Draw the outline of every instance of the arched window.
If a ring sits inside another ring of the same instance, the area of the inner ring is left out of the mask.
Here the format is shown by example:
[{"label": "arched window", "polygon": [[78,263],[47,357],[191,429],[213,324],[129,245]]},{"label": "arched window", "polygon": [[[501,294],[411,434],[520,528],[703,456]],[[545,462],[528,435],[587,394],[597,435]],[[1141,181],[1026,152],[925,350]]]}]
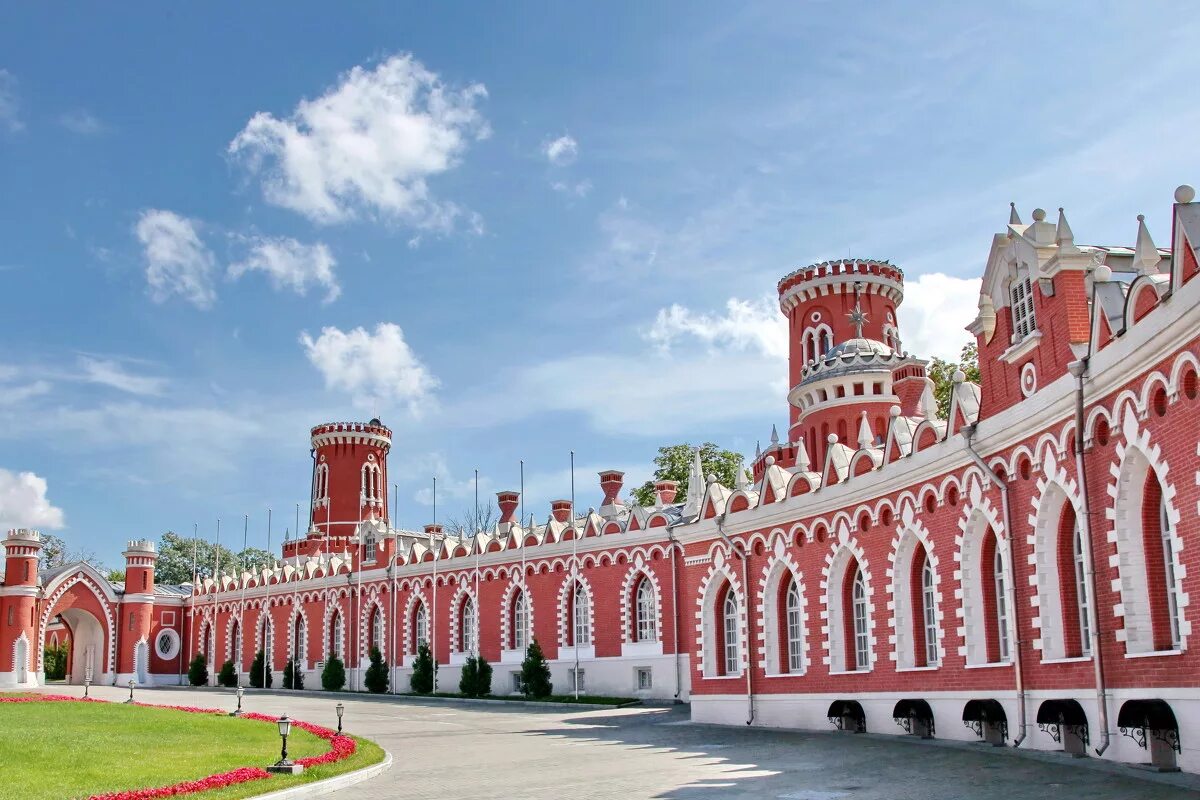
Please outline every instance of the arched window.
[{"label": "arched window", "polygon": [[740,659],[738,635],[738,606],[736,598],[731,588],[727,588],[721,608],[721,631],[723,647],[723,655],[722,674],[733,675],[740,673]]},{"label": "arched window", "polygon": [[305,618],[300,614],[297,613],[293,621],[292,652],[289,657],[297,660],[298,663],[304,664],[306,660],[305,648],[307,636]]},{"label": "arched window", "polygon": [[803,657],[803,634],[801,610],[801,599],[799,587],[795,579],[789,575],[784,600],[787,672],[802,672],[804,668]]},{"label": "arched window", "polygon": [[411,644],[414,655],[421,645],[428,643],[428,616],[426,608],[423,602],[419,602],[416,607],[413,614],[413,639]]},{"label": "arched window", "polygon": [[1091,651],[1088,588],[1086,577],[1084,544],[1082,532],[1077,523],[1073,527],[1072,546],[1075,586],[1080,637],[1080,652],[1084,655],[1090,655]]},{"label": "arched window", "polygon": [[470,597],[466,597],[460,607],[459,627],[460,653],[474,653],[477,646],[477,636],[474,601]]},{"label": "arched window", "polygon": [[868,628],[868,609],[865,579],[861,569],[857,569],[854,575],[852,587],[853,630],[854,663],[857,670],[866,670],[870,668],[870,648]]},{"label": "arched window", "polygon": [[571,637],[570,645],[586,646],[590,645],[590,617],[587,593],[579,582],[574,582],[571,599],[572,614]]},{"label": "arched window", "polygon": [[231,660],[233,660],[236,669],[240,671],[242,666],[243,649],[242,642],[241,627],[238,620],[234,619],[231,623]]},{"label": "arched window", "polygon": [[1159,482],[1152,470],[1148,476],[1143,494],[1143,534],[1147,583],[1150,600],[1150,616],[1155,650],[1163,651],[1177,649],[1181,646],[1177,593],[1177,570],[1167,505]]},{"label": "arched window", "polygon": [[382,610],[377,607],[373,607],[371,616],[370,635],[370,646],[384,652],[383,642],[384,638]]},{"label": "arched window", "polygon": [[331,620],[330,631],[331,638],[328,647],[330,654],[344,661],[344,622],[341,612],[337,610]]},{"label": "arched window", "polygon": [[1027,272],[1023,271],[1014,277],[1010,285],[1010,308],[1013,328],[1012,343],[1019,342],[1036,330],[1036,322],[1034,308],[1034,300],[1031,282]]},{"label": "arched window", "polygon": [[925,645],[925,661],[927,666],[937,665],[940,660],[937,637],[938,630],[936,619],[936,601],[933,566],[926,553],[921,573],[922,603],[922,616]]},{"label": "arched window", "polygon": [[273,664],[273,630],[266,612],[264,610],[260,615],[258,638],[259,645],[263,652],[265,660],[268,665]]},{"label": "arched window", "polygon": [[[1090,625],[1088,615],[1089,600],[1088,587],[1085,577],[1085,546],[1073,504],[1064,501],[1058,524],[1056,551],[1057,582],[1062,630],[1061,637],[1061,654],[1066,657],[1078,657],[1090,654]],[[1056,654],[1060,652],[1056,650],[1050,651]],[[1043,636],[1048,635],[1044,629]]]},{"label": "arched window", "polygon": [[1010,659],[1008,608],[1006,592],[1007,584],[1001,549],[997,546],[994,550],[992,567],[993,571],[994,581],[998,644],[999,648],[999,661],[1006,662]]},{"label": "arched window", "polygon": [[513,601],[512,612],[512,627],[511,642],[513,650],[525,650],[528,646],[528,633],[529,623],[528,602],[524,591],[519,589]]},{"label": "arched window", "polygon": [[635,641],[642,642],[650,642],[657,641],[657,604],[653,585],[648,577],[643,576],[638,585],[635,596]]}]

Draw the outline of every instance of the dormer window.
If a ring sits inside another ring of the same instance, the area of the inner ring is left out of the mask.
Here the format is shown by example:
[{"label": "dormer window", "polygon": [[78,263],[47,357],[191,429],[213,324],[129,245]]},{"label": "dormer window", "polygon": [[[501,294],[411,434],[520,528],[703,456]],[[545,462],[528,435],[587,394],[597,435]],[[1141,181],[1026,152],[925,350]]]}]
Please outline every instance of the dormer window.
[{"label": "dormer window", "polygon": [[1028,274],[1018,274],[1010,286],[1010,308],[1012,316],[1013,330],[1012,343],[1020,342],[1036,330],[1036,324],[1032,286]]},{"label": "dormer window", "polygon": [[822,324],[818,326],[807,329],[802,339],[804,352],[804,359],[805,363],[823,358],[834,345],[832,333],[827,325]]}]

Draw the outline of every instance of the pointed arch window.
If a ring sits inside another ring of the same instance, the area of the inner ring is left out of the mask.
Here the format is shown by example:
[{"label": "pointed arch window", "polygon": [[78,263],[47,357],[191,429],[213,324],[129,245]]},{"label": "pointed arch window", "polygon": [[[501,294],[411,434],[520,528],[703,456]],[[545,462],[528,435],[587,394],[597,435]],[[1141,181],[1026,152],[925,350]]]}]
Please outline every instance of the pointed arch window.
[{"label": "pointed arch window", "polygon": [[870,668],[870,650],[868,620],[868,605],[865,578],[860,567],[855,573],[852,586],[852,604],[855,666],[857,670],[866,670]]},{"label": "pointed arch window", "polygon": [[1009,612],[1006,593],[1007,587],[1007,582],[1001,548],[997,546],[994,551],[992,564],[994,585],[999,661],[1004,662],[1010,661],[1009,622]]},{"label": "pointed arch window", "polygon": [[643,576],[638,585],[635,596],[635,640],[639,642],[652,642],[658,640],[657,625],[657,604],[653,585],[648,577]]},{"label": "pointed arch window", "polygon": [[1152,471],[1148,474],[1143,494],[1143,506],[1142,511],[1146,577],[1150,604],[1150,622],[1154,649],[1161,651],[1180,649],[1181,645],[1177,591],[1177,569],[1168,507],[1158,478]]},{"label": "pointed arch window", "polygon": [[428,616],[426,608],[423,602],[419,602],[414,610],[412,652],[415,654],[422,644],[428,644]]},{"label": "pointed arch window", "polygon": [[1086,578],[1084,542],[1082,531],[1079,525],[1075,524],[1072,531],[1072,551],[1074,570],[1074,576],[1078,623],[1080,634],[1080,652],[1084,655],[1091,655],[1091,628],[1089,616],[1089,603],[1088,586]]},{"label": "pointed arch window", "polygon": [[937,640],[936,601],[933,566],[927,553],[922,550],[923,564],[921,571],[921,591],[922,607],[921,622],[923,629],[925,666],[931,666],[937,665],[940,659]]},{"label": "pointed arch window", "polygon": [[340,660],[344,660],[344,622],[341,612],[337,611],[331,621],[330,632],[331,639],[329,643],[329,652]]},{"label": "pointed arch window", "polygon": [[512,614],[512,633],[511,642],[513,650],[525,650],[528,646],[529,611],[526,593],[519,589],[513,601]]},{"label": "pointed arch window", "polygon": [[460,605],[459,631],[460,639],[460,653],[475,653],[477,646],[477,636],[474,600],[468,596]]},{"label": "pointed arch window", "polygon": [[787,672],[802,672],[804,668],[803,657],[803,629],[800,592],[798,584],[794,577],[789,577],[788,584],[784,599],[787,664]]},{"label": "pointed arch window", "polygon": [[591,642],[590,615],[588,604],[588,596],[582,585],[577,580],[573,585],[571,596],[571,636],[570,645],[588,646]]},{"label": "pointed arch window", "polygon": [[382,612],[378,607],[374,607],[372,611],[370,630],[370,646],[384,652],[383,643],[384,639],[383,622]]},{"label": "pointed arch window", "polygon": [[728,587],[721,608],[721,612],[723,651],[723,675],[737,675],[740,671],[740,659],[738,635],[738,605],[732,589]]}]

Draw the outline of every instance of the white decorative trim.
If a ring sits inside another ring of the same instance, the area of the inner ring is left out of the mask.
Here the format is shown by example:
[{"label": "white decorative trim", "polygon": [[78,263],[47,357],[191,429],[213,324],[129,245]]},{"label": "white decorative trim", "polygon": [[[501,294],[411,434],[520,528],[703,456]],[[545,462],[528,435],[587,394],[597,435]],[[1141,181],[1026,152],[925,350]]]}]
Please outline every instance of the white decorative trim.
[{"label": "white decorative trim", "polygon": [[[406,601],[404,612],[404,641],[401,650],[406,656],[416,656],[415,629],[414,619],[417,606],[422,606],[426,611],[427,637],[429,633],[429,627],[432,623],[432,618],[429,611],[430,607],[421,589],[415,588]],[[412,651],[408,649],[412,644]]]},{"label": "white decorative trim", "polygon": [[[763,569],[758,582],[758,598],[759,610],[757,635],[758,651],[762,657],[758,660],[758,665],[768,676],[805,674],[811,661],[809,651],[810,645],[807,589],[803,578],[803,574],[788,548],[787,536],[777,531],[770,547],[771,556]],[[788,575],[797,585],[800,601],[802,666],[798,671],[783,670],[782,664],[787,642],[780,639],[781,615],[786,613],[786,609],[780,607],[779,595],[783,577]]]},{"label": "white decorative trim", "polygon": [[529,588],[525,583],[522,574],[521,578],[513,578],[503,593],[501,608],[501,651],[520,651],[524,658],[524,648],[510,648],[510,643],[513,639],[512,620],[512,610],[517,593],[523,593],[527,612],[527,631],[526,642],[527,646],[532,641],[534,628],[534,606]]},{"label": "white decorative trim", "polygon": [[[57,587],[46,597],[38,624],[37,641],[44,642],[51,615],[60,599],[75,585],[82,584],[94,594],[105,615],[107,644],[106,651],[106,667],[100,672],[109,673],[115,672],[116,650],[116,638],[115,633],[117,621],[114,613],[115,595],[111,602],[106,600],[107,594],[111,594],[111,589],[106,593],[107,584],[99,584],[94,577],[95,571],[90,565],[81,564],[75,573],[69,577],[59,576]],[[43,648],[38,646],[35,656],[37,673],[43,672]]]},{"label": "white decorative trim", "polygon": [[[999,515],[988,498],[983,497],[977,484],[971,486],[970,500],[958,522],[961,533],[956,539],[954,580],[959,585],[955,592],[956,608],[955,613],[960,623],[957,632],[962,643],[958,654],[965,658],[968,666],[989,666],[987,647],[987,622],[979,567],[982,541],[988,531],[994,532],[1006,577],[1006,588],[1010,604],[1013,593],[1012,567],[1005,544],[1007,535]],[[1013,640],[1012,616],[1010,611],[1008,632],[1010,644]],[[974,578],[968,583],[965,577],[968,573]]]},{"label": "white decorative trim", "polygon": [[[449,608],[450,617],[449,622],[449,650],[451,654],[467,654],[467,651],[458,649],[460,644],[459,621],[461,606],[464,598],[469,598],[472,602],[475,618],[474,622],[476,633],[476,651],[478,647],[479,621],[480,610],[478,600],[464,574],[460,576],[458,586],[452,598]],[[429,624],[433,624],[431,619]]]},{"label": "white decorative trim", "polygon": [[594,647],[595,635],[595,615],[594,594],[591,586],[585,575],[579,572],[573,564],[571,570],[561,583],[558,594],[558,602],[559,616],[558,623],[559,649],[571,648],[569,635],[570,627],[574,625],[573,610],[570,606],[570,589],[574,581],[579,583],[587,599],[588,613],[589,638],[586,645],[580,643],[580,647]]},{"label": "white decorative trim", "polygon": [[[861,672],[873,670],[878,658],[878,645],[875,633],[874,583],[865,550],[851,534],[847,523],[843,520],[839,525],[835,536],[831,537],[830,550],[825,556],[820,585],[822,609],[821,614],[822,625],[821,629],[824,652],[823,663],[830,668],[831,673],[840,671]],[[869,652],[868,656],[869,666],[867,670],[847,670],[845,661],[846,644],[843,640],[845,627],[842,615],[848,611],[842,608],[841,586],[846,574],[847,567],[853,559],[862,572],[867,600],[867,617]]]},{"label": "white decorative trim", "polygon": [[656,575],[647,563],[643,555],[639,553],[635,557],[634,562],[625,576],[620,595],[620,604],[622,643],[629,644],[637,641],[634,635],[636,624],[636,591],[643,576],[650,581],[655,597],[655,641],[661,641],[663,637],[662,623],[663,615],[662,591]]},{"label": "white decorative trim", "polygon": [[[944,613],[944,600],[940,562],[933,540],[924,524],[915,517],[911,505],[906,504],[902,510],[901,520],[897,528],[888,557],[889,565],[886,571],[890,634],[889,639],[892,649],[889,658],[896,663],[898,670],[930,668],[936,667],[946,655]],[[913,607],[912,564],[918,546],[923,548],[932,568],[934,593],[934,608],[937,636],[938,664],[916,665],[915,641],[912,633],[916,624],[924,626],[923,607],[918,621],[918,609]]]},{"label": "white decorative trim", "polygon": [[[714,548],[709,569],[700,583],[697,599],[696,624],[696,650],[699,654],[699,670],[705,679],[742,677],[749,661],[748,642],[748,624],[744,588],[727,561],[727,556],[723,547]],[[707,622],[716,613],[715,606],[718,591],[723,582],[728,582],[738,605],[738,630],[740,671],[734,675],[722,675],[716,660],[715,627]]]},{"label": "white decorative trim", "polygon": [[1041,634],[1033,640],[1033,648],[1042,652],[1042,663],[1056,662],[1067,658],[1061,588],[1062,578],[1059,572],[1060,543],[1059,536],[1062,517],[1068,503],[1075,512],[1077,525],[1083,514],[1077,483],[1065,469],[1047,459],[1042,459],[1043,475],[1036,481],[1036,492],[1031,498],[1032,513],[1028,517],[1030,532],[1026,539],[1032,551],[1028,563],[1035,568],[1029,579],[1033,591],[1029,599],[1032,609],[1032,624]]}]

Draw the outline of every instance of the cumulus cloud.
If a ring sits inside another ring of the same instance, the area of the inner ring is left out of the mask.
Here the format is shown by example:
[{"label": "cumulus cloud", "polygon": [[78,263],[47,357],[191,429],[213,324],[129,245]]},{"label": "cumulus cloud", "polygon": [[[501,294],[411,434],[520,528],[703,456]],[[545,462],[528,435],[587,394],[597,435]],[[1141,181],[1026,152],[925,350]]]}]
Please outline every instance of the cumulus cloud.
[{"label": "cumulus cloud", "polygon": [[922,274],[915,279],[906,279],[903,304],[898,308],[899,324],[903,349],[921,358],[939,357],[951,361],[957,361],[963,346],[974,339],[965,329],[977,316],[981,278],[959,278],[935,272]]},{"label": "cumulus cloud", "polygon": [[576,183],[561,181],[555,181],[551,183],[551,188],[556,192],[570,196],[579,197],[586,197],[591,191],[593,187],[591,180],[586,179]]},{"label": "cumulus cloud", "polygon": [[750,301],[732,298],[727,301],[724,314],[709,314],[698,312],[677,304],[659,310],[654,322],[645,333],[645,338],[665,353],[676,343],[689,339],[704,345],[709,350],[751,351],[772,359],[786,359],[788,354],[787,323],[776,302],[770,296]]},{"label": "cumulus cloud", "polygon": [[371,70],[358,65],[340,77],[339,83],[315,99],[303,99],[286,119],[261,111],[253,116],[227,149],[261,179],[266,201],[299,213],[318,223],[336,223],[367,214],[401,221],[422,229],[449,230],[463,211],[454,203],[437,201],[430,192],[426,179],[456,167],[472,140],[485,138],[491,133],[477,106],[488,94],[481,83],[454,90],[409,54],[390,57]]},{"label": "cumulus cloud", "polygon": [[135,233],[143,248],[149,292],[154,302],[163,302],[176,294],[201,309],[211,307],[216,297],[212,282],[216,264],[213,254],[201,239],[199,222],[166,210],[149,209],[142,212],[135,227]]},{"label": "cumulus cloud", "polygon": [[565,166],[575,161],[578,156],[579,149],[577,141],[569,135],[564,135],[546,142],[543,146],[543,152],[551,164],[557,166]]},{"label": "cumulus cloud", "polygon": [[20,118],[17,90],[17,80],[11,73],[4,69],[0,69],[0,127],[5,128],[12,133],[23,129],[24,125]]},{"label": "cumulus cloud", "polygon": [[300,335],[300,342],[309,360],[323,375],[326,387],[350,394],[357,408],[370,409],[377,403],[381,405],[403,404],[414,414],[419,414],[432,399],[432,395],[439,383],[408,345],[401,328],[393,323],[378,323],[373,333],[361,327],[345,332],[335,327],[325,327],[315,340],[306,331]]},{"label": "cumulus cloud", "polygon": [[325,303],[331,302],[339,296],[341,291],[334,270],[337,261],[324,243],[304,244],[292,238],[278,237],[273,238],[257,238],[252,240],[249,254],[242,260],[231,265],[228,270],[231,277],[238,278],[250,271],[262,271],[267,275],[273,287],[278,290],[290,289],[303,297],[311,284],[325,288]]},{"label": "cumulus cloud", "polygon": [[88,136],[98,134],[104,131],[104,126],[99,119],[86,110],[80,109],[62,114],[59,118],[59,122],[64,128],[80,135]]},{"label": "cumulus cloud", "polygon": [[18,527],[52,529],[63,528],[64,516],[62,509],[52,505],[47,497],[48,484],[45,479],[31,472],[13,472],[0,467],[0,531]]},{"label": "cumulus cloud", "polygon": [[83,380],[117,389],[130,394],[146,396],[162,395],[167,383],[164,378],[132,374],[116,360],[82,356],[79,360]]}]

